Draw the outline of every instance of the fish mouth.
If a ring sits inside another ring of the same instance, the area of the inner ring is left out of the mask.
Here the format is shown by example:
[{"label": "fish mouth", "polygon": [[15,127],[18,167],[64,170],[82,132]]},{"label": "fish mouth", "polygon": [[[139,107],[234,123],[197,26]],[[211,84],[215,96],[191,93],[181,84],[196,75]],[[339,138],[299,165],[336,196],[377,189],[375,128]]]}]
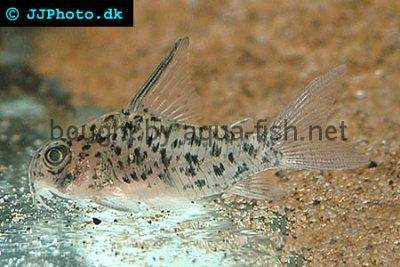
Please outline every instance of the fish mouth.
[{"label": "fish mouth", "polygon": [[45,183],[41,183],[41,182],[31,178],[30,183],[30,188],[31,194],[33,198],[34,204],[39,204],[39,205],[44,207],[49,210],[54,210],[54,209],[48,206],[45,202],[45,200],[51,199],[54,197],[60,198],[64,200],[66,200],[70,199],[67,195],[52,187],[47,186]]},{"label": "fish mouth", "polygon": [[38,154],[39,154],[40,150],[37,150],[32,157],[32,158],[29,165],[28,172],[28,180],[30,193],[32,197],[33,203],[33,204],[42,206],[49,210],[54,210],[46,204],[43,199],[41,194],[39,193],[40,189],[38,192],[38,183],[36,179],[33,175],[33,171],[35,159],[36,159]]},{"label": "fish mouth", "polygon": [[66,194],[63,193],[57,189],[52,187],[49,187],[44,184],[38,183],[39,184],[37,193],[42,197],[47,198],[51,198],[55,196],[64,200],[67,200],[71,198]]},{"label": "fish mouth", "polygon": [[41,150],[39,149],[33,155],[29,165],[28,172],[28,176],[29,190],[34,204],[42,206],[49,210],[53,211],[54,209],[50,207],[45,203],[44,199],[50,199],[54,196],[64,199],[64,200],[69,199],[69,196],[52,187],[48,185],[42,181],[37,180],[37,179],[33,174],[36,167],[35,162],[37,157]]},{"label": "fish mouth", "polygon": [[36,151],[31,160],[29,165],[28,172],[28,178],[29,188],[33,201],[33,202],[36,206],[38,203],[45,207],[49,208],[44,202],[40,195],[38,194],[37,193],[36,179],[35,178],[32,173],[33,171],[34,162],[39,152],[40,151]]}]

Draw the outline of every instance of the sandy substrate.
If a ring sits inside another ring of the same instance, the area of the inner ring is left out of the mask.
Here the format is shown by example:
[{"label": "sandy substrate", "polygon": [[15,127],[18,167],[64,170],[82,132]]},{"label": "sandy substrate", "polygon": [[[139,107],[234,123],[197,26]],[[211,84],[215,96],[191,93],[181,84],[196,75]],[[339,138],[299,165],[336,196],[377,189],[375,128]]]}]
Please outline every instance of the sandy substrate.
[{"label": "sandy substrate", "polygon": [[212,4],[201,1],[135,1],[135,28],[119,29],[48,29],[35,32],[35,56],[31,63],[43,74],[61,78],[73,94],[73,101],[76,105],[94,104],[119,110],[135,92],[178,36],[191,36],[190,57],[194,83],[204,101],[203,122],[211,123],[233,121],[244,116],[256,116],[261,113],[273,116],[286,106],[302,87],[315,76],[341,63],[348,63],[348,72],[344,79],[344,89],[337,102],[335,118],[347,120],[349,127],[348,135],[357,144],[357,148],[377,163],[377,167],[351,171],[319,172],[292,171],[280,178],[290,190],[286,198],[268,203],[270,207],[288,215],[292,223],[285,249],[305,255],[312,264],[393,265],[400,260],[400,102],[400,1],[312,1],[221,1]]}]

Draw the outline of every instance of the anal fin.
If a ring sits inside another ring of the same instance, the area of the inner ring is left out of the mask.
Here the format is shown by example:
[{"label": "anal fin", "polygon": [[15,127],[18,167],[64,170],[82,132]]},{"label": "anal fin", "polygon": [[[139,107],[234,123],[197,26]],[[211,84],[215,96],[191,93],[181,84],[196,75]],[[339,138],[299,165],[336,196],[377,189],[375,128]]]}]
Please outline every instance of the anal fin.
[{"label": "anal fin", "polygon": [[247,178],[236,183],[225,192],[227,193],[234,194],[248,198],[260,200],[276,200],[281,198],[286,195],[286,191],[283,187],[279,185],[279,182],[276,177],[275,178],[272,171],[266,170],[253,175]]}]

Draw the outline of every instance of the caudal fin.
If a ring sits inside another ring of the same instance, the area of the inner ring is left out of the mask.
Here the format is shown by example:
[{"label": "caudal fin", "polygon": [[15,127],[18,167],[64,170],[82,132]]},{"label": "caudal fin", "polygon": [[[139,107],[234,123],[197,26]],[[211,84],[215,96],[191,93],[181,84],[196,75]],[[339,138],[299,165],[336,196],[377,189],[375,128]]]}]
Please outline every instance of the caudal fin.
[{"label": "caudal fin", "polygon": [[[282,153],[281,168],[308,169],[332,170],[333,169],[349,169],[361,167],[366,165],[367,159],[356,152],[354,148],[348,143],[341,141],[331,141],[324,138],[320,140],[318,135],[310,139],[310,127],[318,126],[325,131],[328,118],[332,111],[332,106],[340,88],[339,80],[344,74],[346,70],[345,65],[340,65],[325,74],[314,79],[296,99],[278,117],[273,124],[279,137],[280,137],[273,146]],[[289,129],[288,126],[295,126],[297,133],[292,129]]]}]

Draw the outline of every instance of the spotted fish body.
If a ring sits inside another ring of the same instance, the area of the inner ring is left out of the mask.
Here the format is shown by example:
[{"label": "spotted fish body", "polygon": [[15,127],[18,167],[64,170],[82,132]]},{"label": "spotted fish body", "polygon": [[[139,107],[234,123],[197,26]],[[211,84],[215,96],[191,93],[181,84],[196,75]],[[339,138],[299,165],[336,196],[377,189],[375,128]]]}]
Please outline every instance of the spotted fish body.
[{"label": "spotted fish body", "polygon": [[201,126],[194,123],[198,111],[195,104],[202,103],[195,99],[195,93],[186,67],[188,39],[183,37],[176,42],[171,50],[131,101],[122,111],[105,115],[82,126],[75,139],[70,140],[64,139],[49,142],[37,151],[31,162],[29,173],[31,187],[34,194],[38,187],[46,187],[65,195],[91,198],[97,200],[104,196],[118,196],[132,198],[144,201],[162,196],[195,198],[228,192],[254,198],[268,198],[274,185],[268,182],[262,175],[264,171],[272,168],[313,169],[333,169],[356,168],[366,163],[365,159],[354,152],[352,148],[339,142],[311,142],[294,140],[293,135],[281,139],[284,124],[295,125],[299,134],[305,133],[310,125],[325,125],[337,92],[337,81],[343,74],[345,70],[344,66],[340,66],[312,81],[293,103],[270,124],[277,129],[275,133],[267,132],[248,134],[237,136],[232,125]]},{"label": "spotted fish body", "polygon": [[[169,191],[182,195],[197,196],[205,196],[223,192],[239,181],[255,173],[278,165],[280,154],[265,142],[258,142],[255,135],[246,136],[242,139],[236,137],[233,131],[226,126],[195,126],[167,120],[149,115],[124,114],[120,113],[106,116],[101,120],[91,126],[94,133],[94,138],[80,142],[77,151],[81,151],[80,161],[90,157],[88,165],[96,167],[92,175],[93,182],[90,186],[97,189],[122,183],[133,185],[137,183],[143,183],[149,191],[161,183],[169,187]],[[110,143],[105,146],[96,129],[104,128],[104,124],[112,121],[112,125],[119,125],[118,129],[110,137]],[[160,131],[157,136],[155,129],[164,129],[164,135]],[[212,138],[208,139],[210,133]]]}]

